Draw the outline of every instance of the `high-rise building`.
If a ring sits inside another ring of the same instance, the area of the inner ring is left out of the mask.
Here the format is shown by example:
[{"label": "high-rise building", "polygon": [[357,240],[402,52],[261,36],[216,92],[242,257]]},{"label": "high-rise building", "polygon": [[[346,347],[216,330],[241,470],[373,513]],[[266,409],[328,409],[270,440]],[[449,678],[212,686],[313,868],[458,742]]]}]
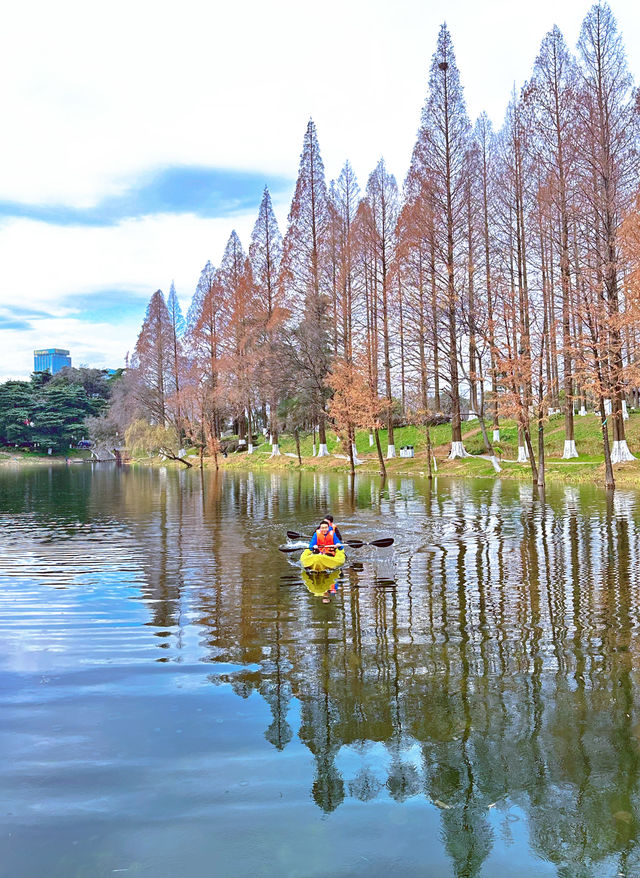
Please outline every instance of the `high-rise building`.
[{"label": "high-rise building", "polygon": [[45,349],[41,350],[34,350],[34,371],[49,371],[52,375],[55,374],[63,368],[72,365],[69,351],[62,349]]}]

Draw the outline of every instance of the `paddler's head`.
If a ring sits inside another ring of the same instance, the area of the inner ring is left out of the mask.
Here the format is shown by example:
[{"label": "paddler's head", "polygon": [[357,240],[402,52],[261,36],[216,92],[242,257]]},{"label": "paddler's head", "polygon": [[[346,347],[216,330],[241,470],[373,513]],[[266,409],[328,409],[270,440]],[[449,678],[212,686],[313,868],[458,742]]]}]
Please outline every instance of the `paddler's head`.
[{"label": "paddler's head", "polygon": [[319,528],[319,532],[325,537],[329,530],[329,525],[327,521],[323,520],[320,524]]}]

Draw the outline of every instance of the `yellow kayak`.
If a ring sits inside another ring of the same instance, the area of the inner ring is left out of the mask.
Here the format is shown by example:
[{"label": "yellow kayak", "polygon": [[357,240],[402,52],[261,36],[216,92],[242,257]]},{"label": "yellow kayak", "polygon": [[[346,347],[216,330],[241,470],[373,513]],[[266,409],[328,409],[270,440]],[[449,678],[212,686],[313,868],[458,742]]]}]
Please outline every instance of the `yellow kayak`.
[{"label": "yellow kayak", "polygon": [[301,555],[301,563],[302,567],[309,571],[317,573],[330,571],[339,568],[344,564],[346,559],[344,550],[340,549],[336,550],[335,555],[331,556],[320,553],[316,554],[307,548]]}]

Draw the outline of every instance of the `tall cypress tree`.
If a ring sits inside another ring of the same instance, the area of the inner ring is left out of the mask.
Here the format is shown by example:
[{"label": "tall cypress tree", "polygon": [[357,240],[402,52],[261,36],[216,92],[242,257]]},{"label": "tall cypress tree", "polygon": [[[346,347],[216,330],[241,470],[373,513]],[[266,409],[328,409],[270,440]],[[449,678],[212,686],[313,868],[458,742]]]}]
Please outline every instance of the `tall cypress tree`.
[{"label": "tall cypress tree", "polygon": [[[601,286],[606,320],[604,330],[609,339],[606,364],[612,396],[613,447],[611,456],[613,463],[633,459],[626,442],[622,407],[623,371],[619,277],[621,267],[618,239],[618,229],[625,208],[630,201],[631,187],[637,185],[638,163],[637,139],[638,122],[634,104],[633,83],[627,67],[623,45],[610,7],[604,3],[596,3],[590,10],[583,23],[578,44],[579,56],[580,89],[578,99],[578,112],[585,136],[580,165],[583,198],[591,217],[591,224],[597,235],[591,237],[590,257],[596,266],[597,286]],[[607,483],[613,485],[613,473],[611,469],[607,474]],[[603,436],[605,446],[609,440]]]},{"label": "tall cypress tree", "polygon": [[254,357],[257,344],[256,332],[257,316],[257,305],[250,264],[235,229],[230,236],[216,277],[220,295],[227,302],[228,318],[224,340],[225,370],[228,386],[227,398],[233,405],[239,428],[239,439],[243,443],[248,440],[248,451],[252,452],[251,434],[252,402],[251,394]]},{"label": "tall cypress tree", "polygon": [[297,366],[301,368],[300,385],[307,389],[314,415],[318,422],[319,434],[319,456],[327,456],[325,417],[325,404],[327,393],[325,382],[330,363],[329,315],[331,284],[328,268],[328,246],[329,204],[323,164],[314,123],[310,119],[305,133],[297,181],[288,219],[288,226],[284,241],[280,277],[283,293],[292,308],[296,307],[302,316],[292,333],[296,346],[289,346]]},{"label": "tall cypress tree", "polygon": [[207,431],[213,439],[219,438],[221,429],[219,400],[220,394],[219,387],[224,334],[228,320],[228,308],[226,302],[220,293],[216,270],[209,260],[202,270],[192,302],[187,315],[187,341],[189,352],[206,377],[208,403],[207,404]]},{"label": "tall cypress tree", "polygon": [[252,231],[249,254],[256,294],[260,325],[258,341],[261,345],[260,371],[265,385],[269,388],[269,424],[272,446],[272,456],[279,456],[277,410],[279,401],[282,372],[280,353],[279,335],[288,313],[282,302],[282,292],[277,283],[282,255],[282,239],[272,205],[269,190],[265,187],[256,222]]},{"label": "tall cypress tree", "polygon": [[181,440],[183,432],[180,395],[181,387],[181,377],[183,353],[181,340],[186,330],[186,324],[176,292],[174,281],[172,280],[167,301],[167,309],[171,326],[172,344],[172,357],[173,387],[176,398],[176,426]]},{"label": "tall cypress tree", "polygon": [[578,457],[575,445],[573,415],[574,402],[572,364],[570,263],[569,230],[569,198],[575,161],[572,140],[577,119],[575,109],[576,77],[575,63],[569,52],[559,29],[555,27],[544,37],[534,68],[534,75],[528,87],[528,98],[534,109],[537,135],[536,152],[538,161],[542,163],[552,185],[552,194],[559,222],[558,248],[560,259],[560,274],[562,313],[562,351],[565,421],[565,441],[563,458]]},{"label": "tall cypress tree", "polygon": [[451,457],[467,456],[462,441],[458,357],[458,331],[457,318],[461,294],[464,284],[465,211],[464,182],[470,128],[451,37],[444,23],[440,29],[436,50],[431,60],[428,95],[422,113],[420,129],[412,160],[412,177],[429,183],[433,206],[434,228],[437,239],[437,273],[444,278],[443,299],[445,306],[448,335],[448,349],[452,426],[452,440]]},{"label": "tall cypress tree", "polygon": [[380,328],[382,335],[383,366],[387,407],[388,447],[387,458],[395,457],[392,405],[390,307],[391,265],[395,250],[396,227],[398,219],[398,191],[395,177],[387,172],[384,160],[381,159],[367,181],[366,196],[368,206],[369,232],[373,250],[374,266],[373,278],[374,288],[373,293],[380,316]]},{"label": "tall cypress tree", "polygon": [[172,381],[172,364],[173,330],[169,314],[162,291],[158,289],[151,297],[142,327],[135,346],[133,366],[137,371],[140,379],[140,401],[146,410],[149,417],[161,426],[166,426],[168,421],[167,398],[171,391]]}]

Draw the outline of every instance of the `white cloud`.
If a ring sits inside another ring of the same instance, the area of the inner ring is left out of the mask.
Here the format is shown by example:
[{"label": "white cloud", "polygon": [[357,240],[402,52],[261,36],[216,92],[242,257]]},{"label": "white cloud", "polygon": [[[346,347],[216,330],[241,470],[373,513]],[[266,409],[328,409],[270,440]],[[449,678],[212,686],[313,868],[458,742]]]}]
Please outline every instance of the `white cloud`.
[{"label": "white cloud", "polygon": [[[484,109],[499,123],[514,81],[518,87],[529,73],[543,34],[557,22],[572,46],[589,3],[577,0],[515,4],[508,0],[435,0],[398,0],[393,5],[381,0],[328,0],[320,7],[309,7],[294,0],[252,1],[236,4],[201,2],[112,2],[107,10],[90,2],[38,2],[12,5],[5,11],[0,39],[0,76],[13,87],[2,89],[0,112],[10,136],[3,141],[4,160],[0,169],[0,192],[3,198],[86,206],[123,188],[139,172],[167,164],[203,164],[293,174],[306,120],[312,114],[316,120],[329,172],[334,175],[348,156],[361,177],[368,173],[382,153],[400,178],[406,170],[426,90],[427,69],[441,22],[446,19],[452,33],[472,116]],[[637,68],[638,50],[632,39],[640,28],[636,0],[619,0],[612,5]]]},{"label": "white cloud", "polygon": [[[27,376],[33,367],[33,348],[50,347],[70,348],[74,365],[83,362],[96,367],[116,367],[123,364],[126,351],[132,350],[151,294],[160,287],[167,295],[172,278],[186,310],[194,292],[200,272],[207,260],[218,263],[232,227],[236,228],[246,248],[255,216],[251,214],[233,218],[201,219],[192,215],[161,215],[129,220],[113,227],[53,227],[45,223],[22,219],[6,222],[0,229],[0,250],[3,254],[3,284],[0,290],[0,318],[15,313],[18,318],[24,309],[46,312],[46,316],[28,317],[33,329],[16,331],[0,329],[0,380]],[[126,294],[137,308],[123,315],[119,304]],[[102,313],[97,320],[91,314],[103,308],[113,310],[107,321]]]}]

